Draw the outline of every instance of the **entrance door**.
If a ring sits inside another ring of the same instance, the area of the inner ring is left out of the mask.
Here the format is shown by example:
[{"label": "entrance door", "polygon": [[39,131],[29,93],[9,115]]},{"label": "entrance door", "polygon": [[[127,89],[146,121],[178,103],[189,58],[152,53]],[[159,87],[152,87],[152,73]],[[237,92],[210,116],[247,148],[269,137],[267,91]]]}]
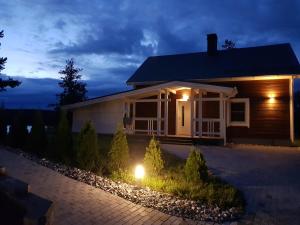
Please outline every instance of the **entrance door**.
[{"label": "entrance door", "polygon": [[177,130],[176,134],[178,135],[189,136],[191,135],[191,112],[190,101],[178,101],[177,104],[177,111],[176,115],[177,119]]}]

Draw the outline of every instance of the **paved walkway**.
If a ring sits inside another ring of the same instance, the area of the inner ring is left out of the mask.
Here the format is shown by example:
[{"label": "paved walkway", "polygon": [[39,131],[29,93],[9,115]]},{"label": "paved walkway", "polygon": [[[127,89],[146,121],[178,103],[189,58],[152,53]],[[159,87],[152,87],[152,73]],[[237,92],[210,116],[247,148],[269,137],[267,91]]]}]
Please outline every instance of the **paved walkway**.
[{"label": "paved walkway", "polygon": [[[300,149],[285,147],[271,147],[249,146],[237,146],[233,148],[217,147],[210,146],[208,147],[202,146],[201,149],[204,155],[210,170],[217,175],[240,188],[244,193],[248,203],[247,208],[247,214],[243,220],[237,224],[280,225],[300,225]],[[161,147],[183,158],[188,157],[190,146],[164,145]]]},{"label": "paved walkway", "polygon": [[30,184],[30,191],[40,196],[51,200],[55,202],[52,224],[59,225],[72,225],[117,224],[193,224],[208,224],[212,225],[213,223],[200,222],[196,223],[193,221],[171,216],[152,209],[140,206],[96,188],[69,178],[62,175],[54,171],[39,165],[16,154],[0,149],[0,165],[7,167],[8,174]]}]

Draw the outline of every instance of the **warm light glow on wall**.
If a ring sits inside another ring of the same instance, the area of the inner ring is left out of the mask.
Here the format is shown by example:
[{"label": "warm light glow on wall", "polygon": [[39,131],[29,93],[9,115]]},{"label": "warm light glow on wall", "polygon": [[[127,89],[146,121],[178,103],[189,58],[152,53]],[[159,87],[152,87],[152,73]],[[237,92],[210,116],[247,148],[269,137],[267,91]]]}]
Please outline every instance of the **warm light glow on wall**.
[{"label": "warm light glow on wall", "polygon": [[269,96],[269,103],[275,103],[275,94],[269,94],[268,98]]},{"label": "warm light glow on wall", "polygon": [[189,100],[189,96],[187,94],[183,94],[182,99],[182,101],[188,101]]}]

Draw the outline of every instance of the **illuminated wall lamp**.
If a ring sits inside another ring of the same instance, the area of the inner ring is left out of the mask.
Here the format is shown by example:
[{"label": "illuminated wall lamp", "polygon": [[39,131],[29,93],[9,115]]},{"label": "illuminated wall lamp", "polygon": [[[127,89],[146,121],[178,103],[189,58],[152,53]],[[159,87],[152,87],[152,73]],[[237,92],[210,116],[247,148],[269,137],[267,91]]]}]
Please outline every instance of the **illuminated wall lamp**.
[{"label": "illuminated wall lamp", "polygon": [[187,94],[183,94],[182,99],[182,101],[188,101],[189,100],[189,96]]},{"label": "illuminated wall lamp", "polygon": [[269,94],[269,103],[275,103],[275,97],[272,93],[270,96]]}]

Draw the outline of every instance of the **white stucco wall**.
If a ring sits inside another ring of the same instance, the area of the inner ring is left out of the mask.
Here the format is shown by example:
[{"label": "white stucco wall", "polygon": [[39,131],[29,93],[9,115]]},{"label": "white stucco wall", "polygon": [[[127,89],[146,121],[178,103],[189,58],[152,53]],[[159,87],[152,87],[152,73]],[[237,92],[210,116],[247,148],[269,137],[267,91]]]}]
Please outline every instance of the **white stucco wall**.
[{"label": "white stucco wall", "polygon": [[123,104],[124,104],[123,100],[115,100],[111,101],[108,101],[95,104],[89,106],[85,106],[81,108],[78,108],[73,111],[73,119],[72,132],[79,132],[84,125],[87,121],[91,121],[97,132],[98,133],[109,134],[113,134],[115,131],[118,123],[122,123],[123,117]]}]

